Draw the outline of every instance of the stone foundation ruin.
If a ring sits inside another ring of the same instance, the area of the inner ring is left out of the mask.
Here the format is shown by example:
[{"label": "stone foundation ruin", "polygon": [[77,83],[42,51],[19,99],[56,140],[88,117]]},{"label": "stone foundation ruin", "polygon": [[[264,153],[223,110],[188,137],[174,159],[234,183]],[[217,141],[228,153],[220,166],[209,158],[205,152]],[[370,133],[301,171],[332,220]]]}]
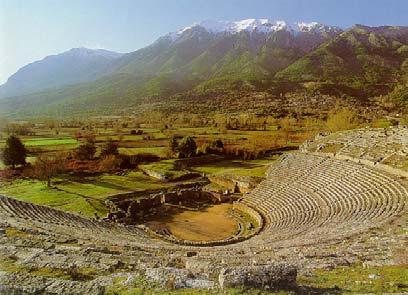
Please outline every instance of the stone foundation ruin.
[{"label": "stone foundation ruin", "polygon": [[[239,242],[247,239],[258,233],[263,228],[263,218],[256,210],[242,203],[238,202],[238,196],[229,194],[224,194],[197,189],[183,189],[175,191],[164,192],[134,199],[131,198],[115,202],[109,201],[110,212],[105,220],[120,223],[137,225],[151,235],[178,244],[194,246],[213,246]],[[228,238],[218,240],[206,241],[192,241],[178,238],[172,234],[170,230],[165,227],[159,230],[151,228],[145,225],[148,220],[154,220],[156,216],[162,217],[166,214],[173,208],[197,211],[204,210],[207,206],[228,203],[233,204],[228,216],[236,222],[238,227],[236,232]]]}]

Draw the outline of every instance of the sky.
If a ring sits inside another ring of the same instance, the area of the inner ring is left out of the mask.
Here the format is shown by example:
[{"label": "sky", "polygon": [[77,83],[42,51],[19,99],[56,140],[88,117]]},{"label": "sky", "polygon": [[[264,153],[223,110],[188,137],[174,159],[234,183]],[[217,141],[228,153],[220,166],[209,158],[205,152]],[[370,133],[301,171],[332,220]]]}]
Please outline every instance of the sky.
[{"label": "sky", "polygon": [[290,23],[301,21],[315,21],[325,24],[348,28],[357,23],[373,26],[386,25],[408,25],[408,0],[83,0],[82,0],[0,0],[0,84],[4,83],[9,76],[28,63],[41,59],[48,55],[60,53],[75,47],[102,48],[119,52],[130,52],[148,45],[161,36],[202,20],[238,20],[250,18],[268,18],[272,20],[284,20]]}]

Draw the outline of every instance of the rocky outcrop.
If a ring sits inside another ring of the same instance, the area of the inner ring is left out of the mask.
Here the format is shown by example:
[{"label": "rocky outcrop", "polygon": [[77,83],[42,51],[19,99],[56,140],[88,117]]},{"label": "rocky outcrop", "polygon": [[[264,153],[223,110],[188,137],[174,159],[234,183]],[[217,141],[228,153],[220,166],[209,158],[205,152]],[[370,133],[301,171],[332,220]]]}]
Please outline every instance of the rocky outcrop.
[{"label": "rocky outcrop", "polygon": [[161,268],[153,268],[147,269],[145,274],[147,279],[157,282],[161,287],[165,287],[169,289],[191,288],[206,289],[212,288],[216,285],[214,282],[203,277],[196,277],[193,273],[186,269],[180,269],[169,267],[165,267]]},{"label": "rocky outcrop", "polygon": [[212,182],[222,186],[226,187],[232,191],[236,192],[245,193],[249,192],[259,184],[259,183],[264,179],[260,177],[248,176],[241,176],[222,174],[224,175],[212,175],[207,178]]},{"label": "rocky outcrop", "polygon": [[296,287],[297,269],[293,266],[285,264],[272,264],[274,265],[256,266],[223,268],[219,275],[219,283],[221,288],[240,286],[244,286],[268,289],[274,290],[289,289]]},{"label": "rocky outcrop", "polygon": [[76,281],[53,278],[34,276],[27,274],[19,274],[0,271],[0,294],[14,295],[15,294],[21,295],[28,294],[41,294],[45,295],[58,294],[80,295],[84,294],[93,295],[101,295],[105,294],[105,288],[99,280],[95,280],[87,282]]}]

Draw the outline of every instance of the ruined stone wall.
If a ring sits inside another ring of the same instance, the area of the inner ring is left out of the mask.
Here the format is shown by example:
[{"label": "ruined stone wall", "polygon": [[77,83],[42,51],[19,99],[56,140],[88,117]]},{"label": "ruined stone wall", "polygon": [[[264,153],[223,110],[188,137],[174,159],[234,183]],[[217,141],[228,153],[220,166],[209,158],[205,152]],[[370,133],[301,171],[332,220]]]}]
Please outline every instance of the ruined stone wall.
[{"label": "ruined stone wall", "polygon": [[222,199],[220,198],[219,194],[214,194],[209,192],[198,190],[179,190],[181,191],[164,193],[162,194],[165,203],[176,204],[176,206],[179,202],[188,201],[203,201],[209,202],[214,204],[221,203]]},{"label": "ruined stone wall", "polygon": [[226,187],[232,191],[234,190],[235,186],[237,186],[239,190],[239,192],[244,193],[245,193],[249,192],[259,184],[263,179],[259,177],[246,176],[224,175],[212,175],[214,176],[209,176],[208,179],[212,182],[220,185]]},{"label": "ruined stone wall", "polygon": [[109,201],[107,205],[111,211],[108,215],[108,219],[120,222],[124,222],[126,223],[140,219],[147,213],[151,212],[154,209],[166,203],[168,204],[177,205],[190,202],[204,202],[212,204],[217,204],[230,201],[232,200],[231,196],[211,192],[203,191],[200,189],[184,189],[176,191],[164,192],[151,195],[143,198],[122,200],[117,202]]}]

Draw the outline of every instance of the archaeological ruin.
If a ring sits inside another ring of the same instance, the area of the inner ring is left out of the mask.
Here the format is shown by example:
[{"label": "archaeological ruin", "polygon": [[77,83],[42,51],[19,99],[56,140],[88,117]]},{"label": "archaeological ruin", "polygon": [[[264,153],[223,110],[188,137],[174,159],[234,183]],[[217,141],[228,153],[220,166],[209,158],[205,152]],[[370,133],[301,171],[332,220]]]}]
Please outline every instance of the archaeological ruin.
[{"label": "archaeological ruin", "polygon": [[[92,281],[73,281],[58,279],[37,280],[26,275],[0,271],[1,290],[51,293],[56,291],[71,294],[81,294],[79,290],[88,290],[87,294],[103,294],[104,288],[112,283],[115,271],[129,276],[141,274],[162,284],[169,275],[175,277],[175,287],[209,288],[240,283],[263,287],[274,284],[272,276],[263,282],[252,282],[244,273],[262,271],[271,273],[287,285],[295,282],[297,273],[305,273],[314,269],[344,266],[359,262],[365,265],[389,265],[395,263],[406,263],[404,256],[394,254],[406,251],[408,188],[408,128],[394,127],[385,129],[361,129],[330,134],[320,134],[312,141],[305,142],[297,152],[283,154],[268,170],[265,179],[254,189],[238,197],[212,193],[200,190],[185,190],[163,193],[136,200],[127,200],[113,204],[107,218],[99,220],[91,220],[69,213],[16,200],[6,196],[0,196],[0,257],[12,257],[17,263],[27,267],[45,267],[57,269],[92,267],[101,271]],[[178,238],[167,229],[156,229],[147,225],[158,213],[163,214],[172,208],[194,210],[209,206],[229,204],[228,216],[238,228],[227,238],[204,241],[196,241]],[[12,236],[5,234],[11,228],[20,233]],[[230,273],[238,273],[229,281]],[[235,282],[241,276],[246,279]]]}]

